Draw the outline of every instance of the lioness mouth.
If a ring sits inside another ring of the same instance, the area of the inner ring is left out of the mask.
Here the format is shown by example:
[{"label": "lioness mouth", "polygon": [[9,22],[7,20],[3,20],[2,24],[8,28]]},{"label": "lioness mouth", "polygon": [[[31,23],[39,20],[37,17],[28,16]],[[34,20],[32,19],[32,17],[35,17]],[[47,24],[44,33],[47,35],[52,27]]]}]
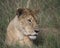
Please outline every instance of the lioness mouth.
[{"label": "lioness mouth", "polygon": [[35,38],[36,40],[37,34],[33,35],[28,35],[30,39],[34,40]]}]

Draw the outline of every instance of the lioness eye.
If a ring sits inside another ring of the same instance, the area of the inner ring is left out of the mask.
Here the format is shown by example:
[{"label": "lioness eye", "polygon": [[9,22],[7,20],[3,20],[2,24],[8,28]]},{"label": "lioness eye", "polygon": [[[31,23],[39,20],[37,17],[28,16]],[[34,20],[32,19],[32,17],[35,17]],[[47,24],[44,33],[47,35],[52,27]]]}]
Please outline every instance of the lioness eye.
[{"label": "lioness eye", "polygon": [[30,21],[32,20],[28,19],[29,22],[32,22]]}]

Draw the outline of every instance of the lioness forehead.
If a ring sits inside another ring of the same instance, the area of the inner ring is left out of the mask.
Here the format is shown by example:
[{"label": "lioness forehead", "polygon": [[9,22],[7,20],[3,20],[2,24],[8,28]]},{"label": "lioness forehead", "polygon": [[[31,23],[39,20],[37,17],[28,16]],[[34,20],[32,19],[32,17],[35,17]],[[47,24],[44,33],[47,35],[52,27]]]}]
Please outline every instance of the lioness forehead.
[{"label": "lioness forehead", "polygon": [[33,10],[26,8],[19,8],[18,10],[17,8],[16,14],[18,17],[19,18],[28,18],[26,17],[31,18],[35,18],[36,20],[36,16]]},{"label": "lioness forehead", "polygon": [[34,11],[30,10],[32,9],[24,8],[19,8],[18,10],[17,8],[16,14],[17,16],[26,15],[34,15]]}]

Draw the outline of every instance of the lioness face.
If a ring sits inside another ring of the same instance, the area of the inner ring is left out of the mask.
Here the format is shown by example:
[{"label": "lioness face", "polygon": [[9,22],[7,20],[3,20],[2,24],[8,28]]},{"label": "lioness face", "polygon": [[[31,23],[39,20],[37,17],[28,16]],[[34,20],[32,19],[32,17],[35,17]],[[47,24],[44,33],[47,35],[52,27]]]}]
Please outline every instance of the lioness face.
[{"label": "lioness face", "polygon": [[[37,36],[39,31],[38,25],[34,16],[36,15],[32,14],[33,12],[29,10],[22,10],[23,13],[18,17],[19,19],[19,23],[21,27],[22,25],[21,29],[23,29],[22,33],[26,36],[30,37],[28,38],[33,40],[36,39]],[[20,13],[21,13],[21,12],[20,11]]]}]

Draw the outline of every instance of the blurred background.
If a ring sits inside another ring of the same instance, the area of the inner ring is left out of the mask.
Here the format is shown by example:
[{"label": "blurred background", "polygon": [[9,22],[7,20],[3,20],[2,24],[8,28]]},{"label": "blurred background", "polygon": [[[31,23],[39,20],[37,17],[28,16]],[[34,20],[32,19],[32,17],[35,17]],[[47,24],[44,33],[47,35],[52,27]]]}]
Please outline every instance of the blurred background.
[{"label": "blurred background", "polygon": [[[39,44],[37,48],[60,48],[60,0],[30,0],[29,8],[33,10],[34,9],[39,9],[40,12],[39,13],[37,16],[38,18],[38,23],[40,28],[40,32],[37,40],[36,43],[37,44]],[[0,0],[0,48],[6,48],[4,43],[6,34],[6,29],[10,21],[14,18],[16,14],[14,13],[16,13],[16,9],[20,7],[21,8],[26,8],[27,2],[29,0]],[[39,43],[37,43],[37,42],[38,42]]]}]

